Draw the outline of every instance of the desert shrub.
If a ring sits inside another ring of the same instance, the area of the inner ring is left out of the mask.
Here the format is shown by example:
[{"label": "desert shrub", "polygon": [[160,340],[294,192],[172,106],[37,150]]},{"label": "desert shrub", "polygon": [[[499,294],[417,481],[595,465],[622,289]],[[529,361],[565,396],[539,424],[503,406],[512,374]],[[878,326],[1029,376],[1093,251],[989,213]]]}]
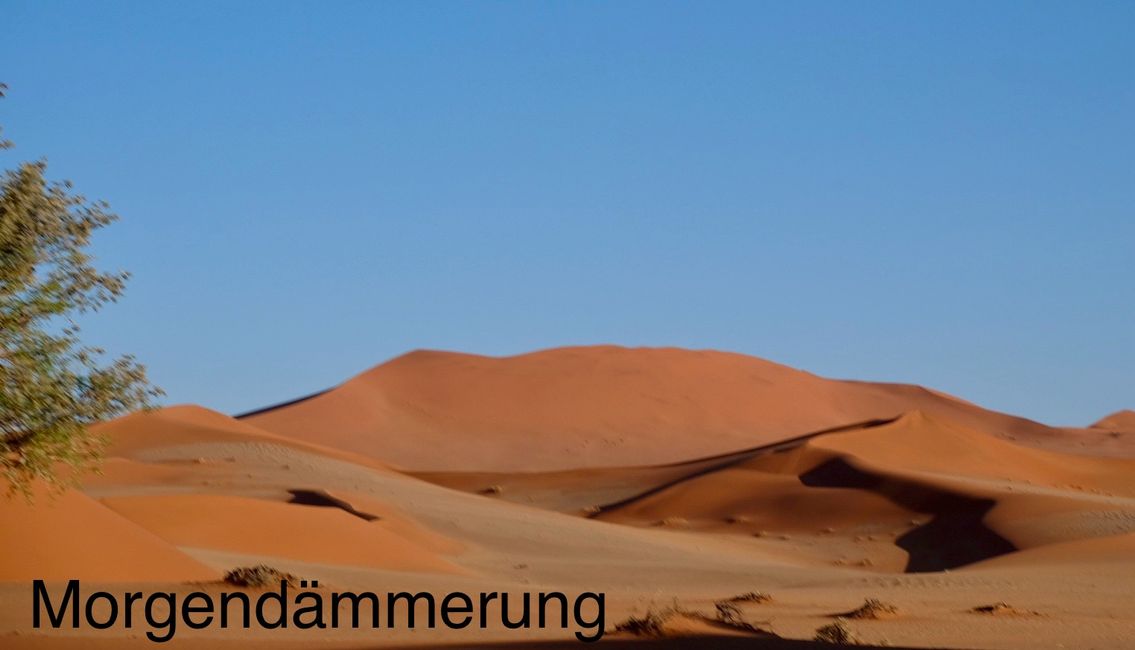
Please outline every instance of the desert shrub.
[{"label": "desert shrub", "polygon": [[672,610],[664,610],[660,612],[649,610],[641,616],[632,616],[616,625],[616,631],[629,633],[636,636],[659,637],[664,636],[664,622],[673,614]]},{"label": "desert shrub", "polygon": [[862,606],[851,612],[845,615],[849,618],[858,619],[879,619],[892,617],[898,615],[899,611],[895,605],[883,602],[874,598],[867,598]]},{"label": "desert shrub", "polygon": [[844,623],[842,619],[837,618],[834,622],[830,624],[817,629],[814,638],[815,641],[835,644],[848,645],[853,645],[857,644],[857,640]]},{"label": "desert shrub", "polygon": [[258,565],[250,567],[238,567],[227,572],[224,577],[225,582],[234,586],[256,588],[277,586],[283,581],[293,586],[298,584],[298,579],[293,575],[265,565]]},{"label": "desert shrub", "polygon": [[732,626],[742,625],[744,622],[741,611],[737,605],[727,601],[715,602],[717,620],[722,623]]},{"label": "desert shrub", "polygon": [[763,592],[748,592],[731,598],[726,602],[739,602],[762,603],[769,602],[772,600],[772,596]]}]

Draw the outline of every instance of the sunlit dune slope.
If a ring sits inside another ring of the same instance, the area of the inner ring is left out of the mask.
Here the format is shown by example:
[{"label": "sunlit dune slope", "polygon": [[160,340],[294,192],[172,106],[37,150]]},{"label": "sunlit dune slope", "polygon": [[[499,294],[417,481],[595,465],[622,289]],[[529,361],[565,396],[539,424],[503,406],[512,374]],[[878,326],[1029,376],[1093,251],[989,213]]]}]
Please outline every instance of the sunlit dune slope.
[{"label": "sunlit dune slope", "polygon": [[555,349],[503,358],[421,350],[396,358],[315,397],[246,415],[242,421],[281,435],[360,453],[412,470],[525,471],[669,463],[748,448],[821,429],[869,419],[893,417],[912,409],[941,414],[996,435],[1031,441],[1059,436],[1059,432],[1034,422],[989,411],[963,401],[916,386],[830,380],[754,357],[724,352],[601,346]]},{"label": "sunlit dune slope", "polygon": [[181,552],[172,545],[79,492],[71,490],[55,496],[42,487],[35,491],[33,504],[18,496],[0,500],[0,558],[0,581],[57,580],[128,581],[186,581],[216,579],[220,577],[218,573]]},{"label": "sunlit dune slope", "polygon": [[1102,429],[1135,433],[1135,411],[1131,410],[1121,410],[1110,415],[1098,421],[1092,425],[1092,428]]},{"label": "sunlit dune slope", "polygon": [[178,449],[188,452],[206,445],[250,447],[272,445],[364,465],[378,471],[389,471],[387,466],[371,457],[365,457],[342,450],[322,446],[310,441],[281,436],[204,407],[193,405],[179,405],[134,413],[97,425],[92,430],[107,440],[106,456],[111,459],[120,458],[142,460],[175,456]]},{"label": "sunlit dune slope", "polygon": [[180,546],[221,550],[264,557],[275,557],[327,564],[380,568],[406,571],[457,572],[455,567],[420,545],[390,532],[384,527],[338,508],[290,504],[238,497],[207,495],[164,495],[109,498],[104,500],[108,507],[173,544]]}]

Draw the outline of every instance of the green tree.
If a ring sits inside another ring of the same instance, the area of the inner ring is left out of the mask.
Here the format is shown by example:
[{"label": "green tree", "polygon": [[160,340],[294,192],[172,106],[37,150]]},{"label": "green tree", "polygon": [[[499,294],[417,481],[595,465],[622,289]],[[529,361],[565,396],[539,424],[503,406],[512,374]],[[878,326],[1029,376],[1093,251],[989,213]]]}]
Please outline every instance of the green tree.
[{"label": "green tree", "polygon": [[[91,256],[85,252],[93,232],[117,220],[104,202],[90,202],[73,192],[70,182],[48,182],[45,161],[23,163],[0,179],[0,467],[10,495],[19,491],[30,497],[33,484],[40,479],[58,489],[74,483],[82,471],[95,466],[105,443],[88,429],[91,424],[147,406],[161,392],[147,381],[144,368],[129,355],[103,363],[101,350],[81,344],[75,317],[114,301],[122,294],[128,274],[101,272],[93,267]],[[13,145],[0,137],[0,150]],[[0,98],[6,88],[0,83]]]}]

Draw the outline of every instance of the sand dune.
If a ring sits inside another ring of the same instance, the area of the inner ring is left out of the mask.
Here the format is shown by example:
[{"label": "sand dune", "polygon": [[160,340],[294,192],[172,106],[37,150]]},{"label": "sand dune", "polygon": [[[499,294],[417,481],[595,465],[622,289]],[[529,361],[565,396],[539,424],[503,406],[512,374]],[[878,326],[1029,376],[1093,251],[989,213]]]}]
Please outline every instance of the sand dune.
[{"label": "sand dune", "polygon": [[[27,629],[28,578],[84,578],[131,589],[222,589],[215,581],[229,567],[265,563],[329,585],[382,590],[602,590],[608,594],[610,643],[652,647],[812,647],[814,632],[873,596],[897,605],[901,614],[887,620],[851,622],[851,630],[867,645],[1009,649],[1083,647],[1125,650],[1135,635],[1135,615],[1123,605],[1135,599],[1135,464],[1132,458],[1131,411],[1119,412],[1085,429],[1059,429],[995,412],[921,387],[830,380],[750,357],[726,353],[604,347],[550,350],[506,359],[423,351],[397,358],[322,394],[238,419],[191,405],[142,412],[95,427],[110,443],[104,470],[58,500],[1,504],[0,645],[24,647],[149,647],[136,630],[46,632]],[[521,641],[516,647],[555,647],[570,634],[551,629],[516,632],[498,626],[465,634],[444,630],[319,631],[319,644],[341,648],[447,644],[462,647]],[[240,642],[243,647],[311,646],[301,631],[203,630],[177,639],[188,648]],[[618,620],[676,606],[689,614],[662,630],[667,639],[628,640],[613,632]],[[731,615],[780,636],[736,637],[717,619],[719,602],[753,590],[774,594],[770,602],[742,603]],[[1007,601],[1018,616],[978,616],[973,607]]]},{"label": "sand dune", "polygon": [[1092,425],[1092,428],[1135,433],[1135,410],[1127,409],[1116,412],[1098,421]]},{"label": "sand dune", "polygon": [[1062,440],[1061,432],[1027,420],[989,411],[943,394],[914,386],[829,380],[754,357],[722,352],[600,346],[555,349],[504,358],[426,351],[410,353],[372,369],[323,394],[242,417],[242,421],[282,435],[364,454],[411,470],[526,471],[668,463],[737,450],[856,421],[891,417],[915,409],[944,415],[996,435],[1044,444]]},{"label": "sand dune", "polygon": [[364,457],[339,449],[334,449],[319,445],[314,440],[300,440],[275,434],[218,412],[195,405],[179,405],[135,413],[91,427],[94,432],[104,437],[109,444],[105,454],[110,458],[153,460],[156,454],[169,459],[172,451],[198,449],[205,445],[269,445],[282,446],[364,465],[383,472],[388,467],[371,457]]},{"label": "sand dune", "polygon": [[[641,525],[669,525],[747,534],[755,531],[850,535],[892,542],[907,553],[906,570],[923,571],[957,567],[1035,546],[1135,529],[1135,461],[1057,454],[1007,443],[950,420],[916,411],[890,421],[817,436],[786,450],[757,450],[718,468],[648,490],[640,496],[604,508],[599,518]],[[1063,535],[1055,526],[1062,521]]]},{"label": "sand dune", "polygon": [[220,577],[216,571],[182,553],[170,544],[79,492],[72,490],[53,496],[44,488],[36,490],[35,503],[31,504],[19,497],[0,500],[0,558],[0,580],[30,581],[34,579],[55,580],[78,579],[112,581],[206,580]]},{"label": "sand dune", "polygon": [[262,500],[212,495],[168,495],[109,498],[104,500],[107,506],[121,515],[177,546],[225,550],[250,555],[300,560],[312,562],[408,571],[456,572],[456,567],[412,541],[337,508],[276,503]]}]

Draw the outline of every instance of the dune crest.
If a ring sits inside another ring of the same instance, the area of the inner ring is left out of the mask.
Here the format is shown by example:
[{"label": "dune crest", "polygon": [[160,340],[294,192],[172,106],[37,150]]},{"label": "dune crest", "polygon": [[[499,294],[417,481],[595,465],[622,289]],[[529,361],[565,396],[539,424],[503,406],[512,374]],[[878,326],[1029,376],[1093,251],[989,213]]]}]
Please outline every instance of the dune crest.
[{"label": "dune crest", "polygon": [[1111,414],[1091,425],[1092,428],[1128,432],[1135,432],[1135,410],[1126,409]]}]

